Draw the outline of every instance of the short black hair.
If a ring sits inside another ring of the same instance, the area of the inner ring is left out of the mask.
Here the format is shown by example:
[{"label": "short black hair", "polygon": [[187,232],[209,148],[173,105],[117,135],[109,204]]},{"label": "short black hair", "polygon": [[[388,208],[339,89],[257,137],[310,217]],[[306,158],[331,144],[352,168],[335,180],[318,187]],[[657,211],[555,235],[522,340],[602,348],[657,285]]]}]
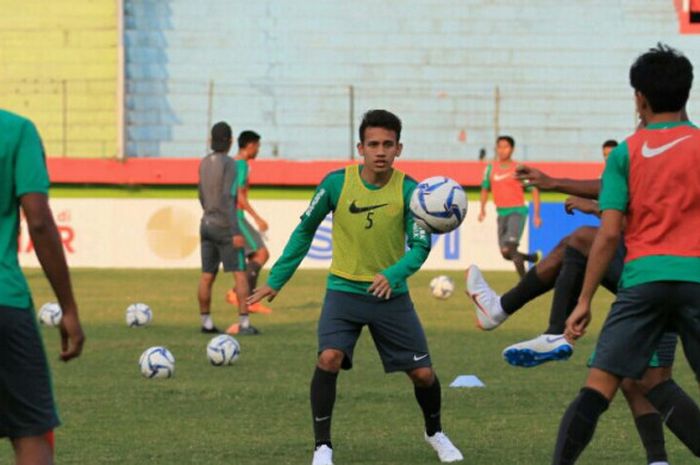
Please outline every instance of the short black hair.
[{"label": "short black hair", "polygon": [[508,135],[500,135],[497,139],[496,143],[501,142],[499,141],[504,141],[508,142],[511,147],[514,148],[515,146],[515,142],[514,138]]},{"label": "short black hair", "polygon": [[211,131],[211,149],[216,152],[220,152],[227,151],[230,147],[232,140],[232,132],[231,128],[227,123],[222,121],[213,125]]},{"label": "short black hair", "polygon": [[240,133],[237,140],[239,149],[245,148],[248,144],[253,143],[259,142],[261,138],[259,134],[251,130],[245,130]]},{"label": "short black hair", "polygon": [[693,67],[689,60],[681,52],[659,42],[656,47],[639,56],[631,66],[629,75],[631,86],[646,98],[653,113],[677,112],[683,109],[688,99],[693,79]]},{"label": "short black hair", "polygon": [[603,143],[602,148],[606,148],[611,147],[609,148],[614,148],[618,146],[618,142],[615,140],[609,139],[611,140],[607,140]]},{"label": "short black hair", "polygon": [[398,142],[400,139],[402,124],[401,120],[394,114],[386,110],[380,109],[374,109],[366,112],[363,116],[359,129],[360,142],[363,143],[365,130],[369,127],[379,127],[396,133],[396,141]]}]

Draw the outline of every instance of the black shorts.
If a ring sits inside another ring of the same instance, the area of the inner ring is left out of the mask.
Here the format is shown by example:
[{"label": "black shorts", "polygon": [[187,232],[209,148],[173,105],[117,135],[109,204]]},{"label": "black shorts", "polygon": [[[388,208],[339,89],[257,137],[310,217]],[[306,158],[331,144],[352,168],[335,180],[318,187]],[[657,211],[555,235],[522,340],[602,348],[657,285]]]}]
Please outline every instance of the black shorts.
[{"label": "black shorts", "polygon": [[201,252],[202,268],[202,272],[216,274],[218,271],[219,265],[223,263],[224,272],[245,271],[245,261],[243,249],[238,249],[233,247],[232,236],[229,229],[206,224],[203,221],[200,225]]},{"label": "black shorts", "polygon": [[328,349],[335,349],[344,352],[342,368],[347,370],[352,368],[352,360],[354,348],[364,326],[368,326],[378,352],[382,361],[385,372],[408,371],[418,368],[432,366],[426,338],[421,324],[408,293],[404,293],[387,300],[372,296],[331,290],[327,290],[318,326],[318,352]]},{"label": "black shorts", "polygon": [[42,435],[52,430],[60,424],[55,407],[50,375],[46,357],[33,310],[4,306],[0,306],[0,437],[16,438]]},{"label": "black shorts", "polygon": [[660,281],[647,283],[620,289],[599,337],[592,366],[622,377],[640,379],[652,360],[654,353],[658,350],[657,356],[668,356],[660,352],[671,353],[668,344],[661,344],[664,332],[676,332],[680,335],[686,357],[697,378],[700,380],[700,283],[673,281]]},{"label": "black shorts", "polygon": [[602,279],[601,284],[613,294],[617,294],[619,284],[624,266],[624,262],[626,254],[626,248],[624,244],[624,239],[620,239],[614,255]]}]

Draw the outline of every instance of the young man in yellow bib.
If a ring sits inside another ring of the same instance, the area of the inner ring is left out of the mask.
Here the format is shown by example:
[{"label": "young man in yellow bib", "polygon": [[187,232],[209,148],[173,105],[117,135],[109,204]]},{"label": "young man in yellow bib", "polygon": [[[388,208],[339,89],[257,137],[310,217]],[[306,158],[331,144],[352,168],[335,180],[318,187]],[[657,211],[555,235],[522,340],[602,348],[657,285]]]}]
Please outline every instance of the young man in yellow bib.
[{"label": "young man in yellow bib", "polygon": [[409,295],[406,279],[419,269],[428,256],[431,244],[430,235],[414,223],[409,207],[410,196],[418,183],[393,167],[394,160],[401,155],[401,122],[397,116],[385,110],[371,110],[364,115],[359,131],[358,153],[364,158],[364,165],[352,165],[327,175],[318,187],[308,208],[271,271],[266,285],[255,291],[247,301],[252,304],[266,297],[271,301],[291,277],[309,250],[315,231],[328,213],[333,212],[333,254],[325,299],[318,326],[318,360],[311,384],[311,406],[315,440],[315,447],[312,465],[332,465],[331,422],[336,393],[337,377],[340,369],[352,369],[353,350],[364,325],[368,326],[386,373],[404,371],[413,382],[416,399],[422,410],[425,422],[425,439],[437,453],[441,462],[463,461],[463,456],[442,431],[440,418],[441,398],[440,384],[433,368],[424,332]]}]

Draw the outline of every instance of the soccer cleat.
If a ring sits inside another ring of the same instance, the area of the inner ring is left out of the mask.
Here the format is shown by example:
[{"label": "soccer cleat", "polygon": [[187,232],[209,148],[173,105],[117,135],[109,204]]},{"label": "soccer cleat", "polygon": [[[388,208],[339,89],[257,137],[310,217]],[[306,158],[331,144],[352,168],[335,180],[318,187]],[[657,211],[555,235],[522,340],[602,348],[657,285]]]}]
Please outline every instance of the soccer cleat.
[{"label": "soccer cleat", "polygon": [[478,327],[484,330],[490,330],[494,329],[507,319],[508,315],[503,311],[500,301],[500,296],[493,291],[485,280],[479,268],[475,265],[471,265],[466,272],[466,283],[467,293],[475,303],[476,318]]},{"label": "soccer cleat", "polygon": [[241,327],[239,323],[233,323],[225,332],[230,335],[257,335],[261,333],[258,329],[251,325],[247,327]]},{"label": "soccer cleat", "polygon": [[503,357],[510,365],[524,367],[533,367],[551,361],[560,361],[567,360],[573,353],[573,346],[567,341],[563,335],[557,335],[543,334],[533,339],[512,345],[506,348],[503,352]]},{"label": "soccer cleat", "polygon": [[201,328],[201,332],[205,334],[221,334],[221,331],[215,326],[214,326],[211,328],[206,328],[202,326]]},{"label": "soccer cleat", "polygon": [[[273,311],[271,308],[264,305],[259,302],[248,306],[248,311],[251,313],[265,314],[269,314]],[[237,295],[234,290],[230,289],[226,295],[226,301],[234,306],[238,307],[238,300]]]},{"label": "soccer cleat", "polygon": [[439,431],[432,436],[428,436],[426,432],[424,435],[425,439],[437,453],[439,458],[442,463],[449,463],[463,460],[463,456],[450,440],[443,432]]},{"label": "soccer cleat", "polygon": [[332,459],[333,451],[331,448],[324,444],[315,449],[312,462],[312,465],[333,465]]}]

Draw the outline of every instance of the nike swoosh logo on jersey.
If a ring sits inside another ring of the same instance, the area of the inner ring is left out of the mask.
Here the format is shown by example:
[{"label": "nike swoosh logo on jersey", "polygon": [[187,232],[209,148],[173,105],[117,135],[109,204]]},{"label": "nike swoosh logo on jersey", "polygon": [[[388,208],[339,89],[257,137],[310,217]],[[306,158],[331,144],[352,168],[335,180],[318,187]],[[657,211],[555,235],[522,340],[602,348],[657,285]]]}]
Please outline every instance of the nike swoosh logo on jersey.
[{"label": "nike swoosh logo on jersey", "polygon": [[511,173],[507,173],[502,175],[494,174],[494,181],[501,181],[506,179],[512,177],[512,175]]},{"label": "nike swoosh logo on jersey", "polygon": [[563,336],[551,337],[547,336],[545,339],[547,343],[553,343],[561,340],[566,338]]},{"label": "nike swoosh logo on jersey", "polygon": [[659,155],[665,152],[679,143],[693,136],[691,135],[687,135],[656,148],[650,148],[647,141],[643,144],[641,152],[645,158],[651,158]]},{"label": "nike swoosh logo on jersey", "polygon": [[416,362],[426,358],[430,354],[425,354],[421,356],[419,356],[416,354],[413,355],[413,360],[416,361]]},{"label": "nike swoosh logo on jersey", "polygon": [[381,204],[363,207],[358,207],[355,200],[354,199],[349,207],[349,212],[353,214],[356,214],[366,212],[380,208],[385,206],[389,204],[387,203]]}]

